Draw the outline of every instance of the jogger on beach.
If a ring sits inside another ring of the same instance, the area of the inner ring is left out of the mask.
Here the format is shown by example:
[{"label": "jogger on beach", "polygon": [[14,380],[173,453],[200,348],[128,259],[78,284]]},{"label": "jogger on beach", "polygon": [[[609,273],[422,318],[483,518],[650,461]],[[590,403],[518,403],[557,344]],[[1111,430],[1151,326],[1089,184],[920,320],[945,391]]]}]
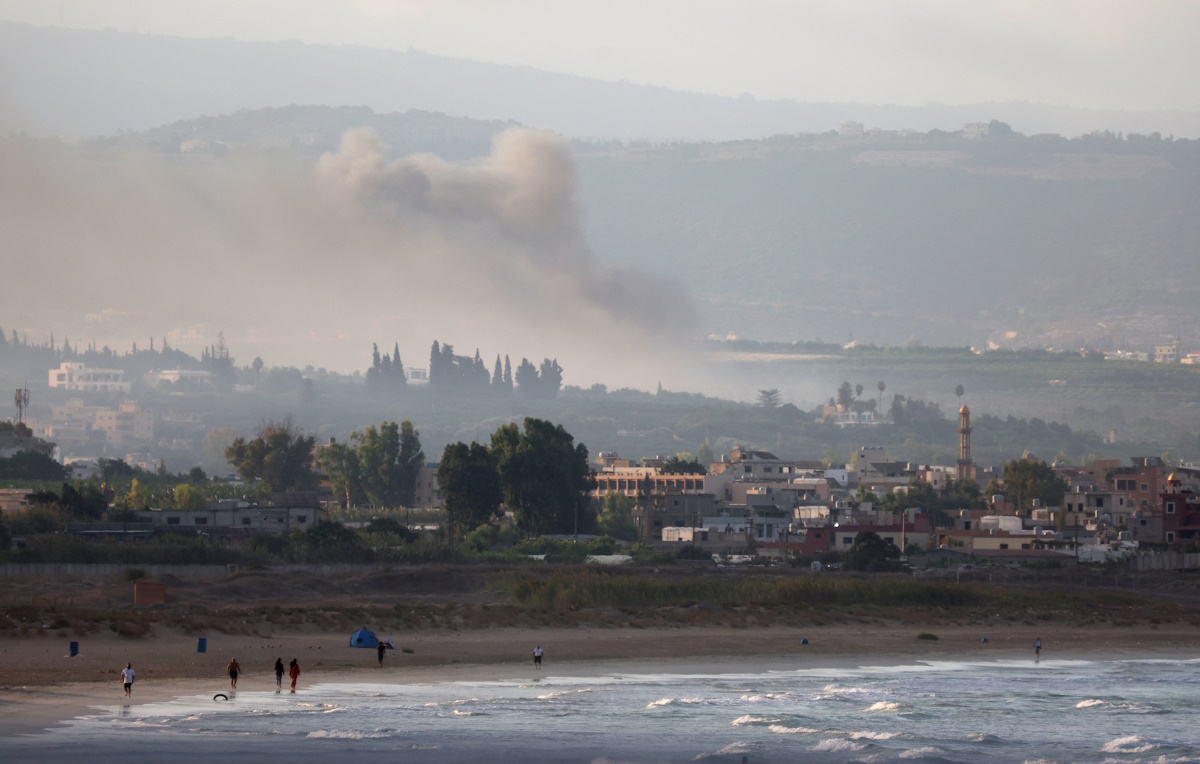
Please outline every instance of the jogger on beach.
[{"label": "jogger on beach", "polygon": [[134,678],[135,671],[132,668],[131,663],[128,663],[126,668],[121,671],[125,697],[131,697],[131,689]]}]

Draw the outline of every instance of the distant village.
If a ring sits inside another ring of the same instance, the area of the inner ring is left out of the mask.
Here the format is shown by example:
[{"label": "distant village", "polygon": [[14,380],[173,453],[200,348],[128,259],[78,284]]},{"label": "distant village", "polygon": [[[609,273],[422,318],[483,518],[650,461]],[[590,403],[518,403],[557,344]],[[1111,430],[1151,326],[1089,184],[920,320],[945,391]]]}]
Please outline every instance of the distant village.
[{"label": "distant village", "polygon": [[[1095,460],[1085,465],[1047,464],[1064,489],[1060,503],[1021,499],[1005,490],[1005,466],[977,466],[971,457],[971,412],[965,404],[959,411],[958,458],[954,464],[916,464],[892,460],[884,446],[862,444],[847,463],[783,459],[770,452],[738,446],[706,464],[659,457],[627,458],[602,450],[592,461],[595,500],[626,496],[640,541],[666,549],[690,545],[717,555],[767,558],[818,557],[825,552],[849,550],[861,533],[870,532],[891,543],[913,567],[978,560],[1029,565],[1067,565],[1136,559],[1142,566],[1191,566],[1200,537],[1200,466],[1170,465],[1157,455]],[[260,501],[214,500],[205,507],[139,511],[140,520],[171,528],[234,536],[300,528],[323,521],[336,502],[326,475],[318,491],[274,494]],[[73,399],[54,407],[50,422],[24,422],[0,433],[0,460],[28,450],[51,456],[69,444],[85,443],[99,432],[110,445],[151,443],[161,421],[131,401],[110,410]],[[129,384],[119,371],[90,368],[66,361],[49,373],[49,386],[81,391],[127,392]],[[952,486],[992,490],[959,508],[931,507],[905,498],[915,486],[942,493]],[[413,509],[441,508],[437,463],[427,463],[417,477]],[[875,413],[834,405],[825,414],[841,426],[861,427],[868,438]],[[9,513],[28,506],[29,489],[0,489],[0,512]],[[173,384],[205,385],[204,372],[159,372]],[[85,479],[96,475],[96,460],[68,460],[72,478]],[[132,454],[130,464],[154,471],[153,459]],[[28,402],[28,391],[16,391],[18,411]],[[1019,462],[1045,464],[1036,455],[1026,454]],[[1174,358],[1155,357],[1158,362],[1181,362],[1176,344]],[[413,369],[414,381],[425,377],[424,370]]]}]

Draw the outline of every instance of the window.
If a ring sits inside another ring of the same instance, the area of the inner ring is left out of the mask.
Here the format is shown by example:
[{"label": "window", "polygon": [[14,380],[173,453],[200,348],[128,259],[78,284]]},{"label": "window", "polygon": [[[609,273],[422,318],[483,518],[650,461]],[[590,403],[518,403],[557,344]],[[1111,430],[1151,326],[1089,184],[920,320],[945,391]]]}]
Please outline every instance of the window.
[{"label": "window", "polygon": [[168,525],[180,525],[180,517],[168,517],[166,521]]},{"label": "window", "polygon": [[846,545],[852,545],[853,541],[851,537],[847,536],[843,538],[843,544]]},{"label": "window", "polygon": [[1166,514],[1175,514],[1175,502],[1166,502]]},{"label": "window", "polygon": [[241,524],[244,526],[248,526],[251,525],[251,518],[249,517],[243,517],[241,520]]},{"label": "window", "polygon": [[1008,543],[1001,543],[998,547],[1002,550],[1007,550],[1009,547]]},{"label": "window", "polygon": [[1166,543],[1174,543],[1175,539],[1175,532],[1166,532]]},{"label": "window", "polygon": [[1147,483],[1142,483],[1140,489],[1143,492],[1147,492],[1149,488]]},{"label": "window", "polygon": [[1142,519],[1139,521],[1141,526],[1143,526],[1147,525],[1147,521],[1144,519]]},{"label": "window", "polygon": [[764,467],[763,470],[764,473],[770,473],[772,472],[772,468],[770,467]]},{"label": "window", "polygon": [[194,525],[208,525],[208,517],[194,517]]},{"label": "window", "polygon": [[298,515],[296,518],[296,522],[299,524],[305,524],[307,521],[307,517],[304,515]]}]

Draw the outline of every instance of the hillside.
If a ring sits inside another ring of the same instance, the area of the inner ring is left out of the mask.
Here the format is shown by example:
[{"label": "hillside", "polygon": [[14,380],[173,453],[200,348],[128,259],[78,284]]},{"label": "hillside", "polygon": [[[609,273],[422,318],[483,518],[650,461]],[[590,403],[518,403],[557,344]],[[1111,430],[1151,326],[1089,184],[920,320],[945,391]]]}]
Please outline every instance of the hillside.
[{"label": "hillside", "polygon": [[44,131],[71,139],[148,128],[182,119],[291,104],[366,105],[378,111],[427,110],[488,120],[511,120],[577,137],[701,140],[755,138],[785,132],[827,130],[850,118],[887,129],[958,129],[963,123],[1001,119],[1026,132],[1058,132],[1074,136],[1098,128],[1200,137],[1200,115],[1186,112],[1099,111],[1028,103],[934,104],[917,107],[847,103],[815,103],[723,97],[628,82],[611,82],[520,67],[436,56],[414,51],[308,45],[293,41],[268,43],[221,39],[192,39],[104,30],[94,31],[0,23],[0,129],[6,117],[22,130]]},{"label": "hillside", "polygon": [[[1193,212],[1200,195],[1200,142],[1104,133],[1071,140],[1055,136],[1022,136],[997,123],[983,140],[968,140],[959,133],[788,134],[755,141],[658,145],[576,141],[575,145],[591,246],[606,263],[656,271],[683,282],[700,308],[700,333],[729,333],[760,340],[824,339],[828,341],[1014,348],[1034,347],[1148,350],[1169,338],[1200,344],[1200,309],[1189,293],[1200,259],[1200,221]],[[97,145],[135,145],[176,154],[185,142],[198,155],[239,147],[291,148],[313,158],[335,148],[343,129],[366,126],[381,134],[393,157],[424,151],[461,161],[486,154],[490,139],[512,123],[471,120],[426,112],[378,113],[366,108],[289,107],[196,119],[98,141]]]}]

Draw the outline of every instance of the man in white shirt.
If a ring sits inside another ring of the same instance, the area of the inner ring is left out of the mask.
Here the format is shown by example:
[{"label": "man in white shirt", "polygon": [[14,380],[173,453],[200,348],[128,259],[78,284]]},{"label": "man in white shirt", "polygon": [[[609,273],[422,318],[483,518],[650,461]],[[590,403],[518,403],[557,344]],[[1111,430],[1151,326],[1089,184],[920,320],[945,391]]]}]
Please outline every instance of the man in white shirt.
[{"label": "man in white shirt", "polygon": [[543,653],[542,647],[539,644],[535,649],[533,653],[534,662],[536,670],[540,670],[541,668]]},{"label": "man in white shirt", "polygon": [[125,697],[131,697],[131,689],[135,673],[130,662],[125,669],[123,669],[121,673],[124,686],[124,693]]}]

